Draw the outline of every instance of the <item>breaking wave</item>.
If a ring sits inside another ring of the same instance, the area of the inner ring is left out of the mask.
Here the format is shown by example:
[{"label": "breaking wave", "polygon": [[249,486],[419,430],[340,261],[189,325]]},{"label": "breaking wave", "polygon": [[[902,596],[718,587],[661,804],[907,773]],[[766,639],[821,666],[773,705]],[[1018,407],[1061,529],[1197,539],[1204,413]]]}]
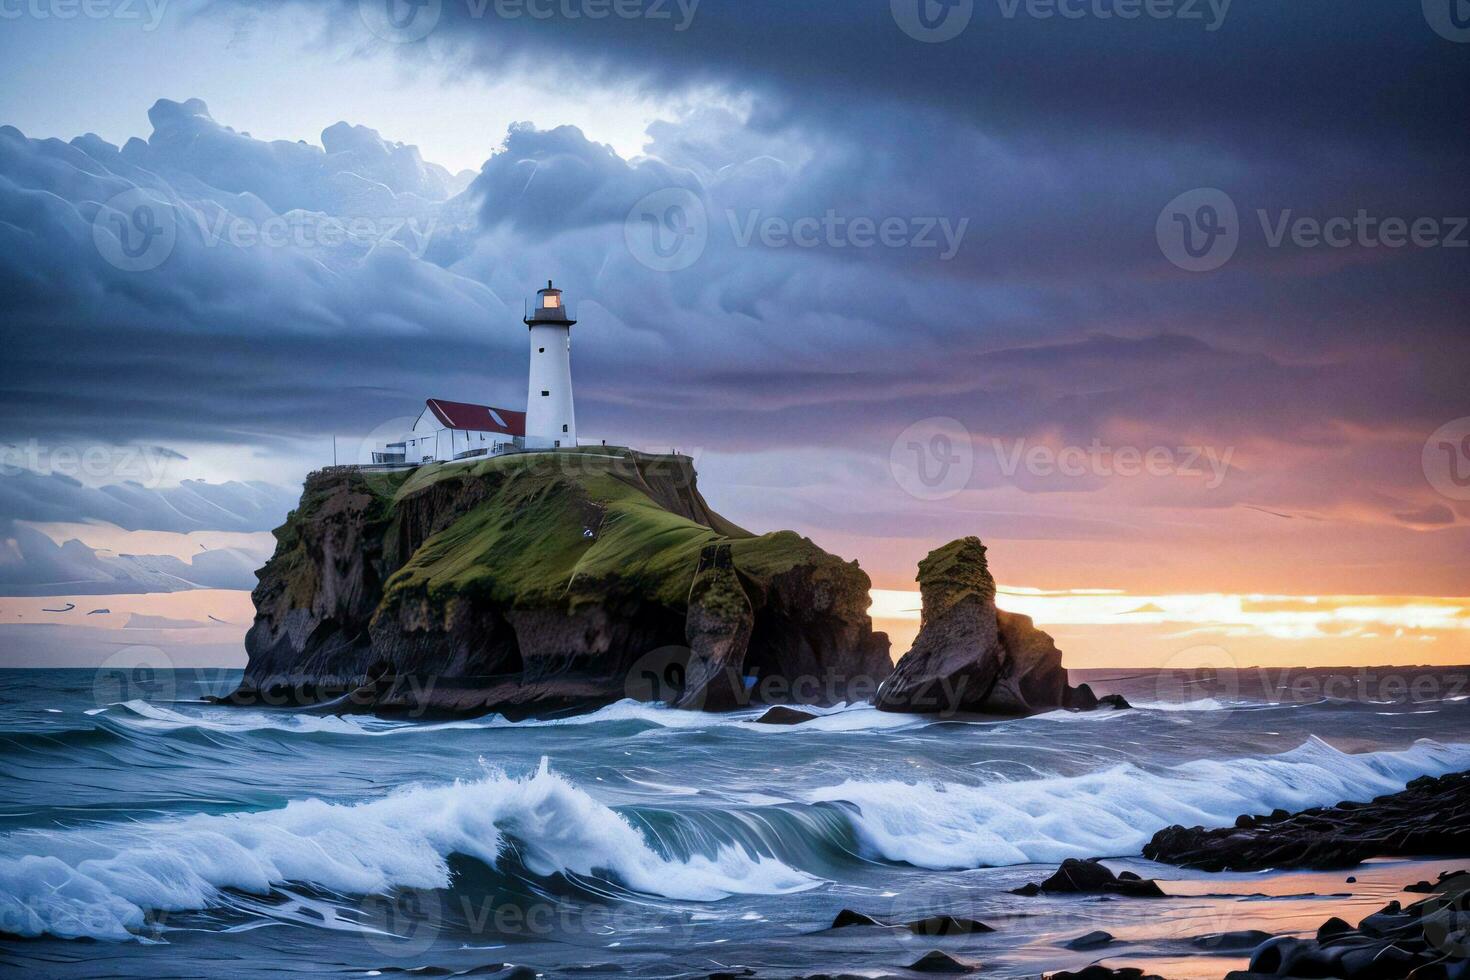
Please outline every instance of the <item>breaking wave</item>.
[{"label": "breaking wave", "polygon": [[976,785],[945,783],[924,785],[895,781],[848,781],[808,793],[809,802],[835,803],[848,809],[857,839],[872,856],[931,869],[954,869],[1057,862],[1068,857],[1137,855],[1154,832],[1174,824],[1214,826],[1231,824],[1238,814],[1267,812],[1279,807],[1294,810],[1396,792],[1418,775],[1438,775],[1470,768],[1470,744],[1443,744],[1423,738],[1406,750],[1348,755],[1313,736],[1296,749],[1274,756],[1228,760],[1202,760],[1152,772],[1128,763],[1085,775]]},{"label": "breaking wave", "polygon": [[27,830],[0,837],[0,928],[14,935],[128,939],[144,927],[148,911],[184,912],[226,906],[225,889],[263,897],[290,883],[348,895],[383,894],[395,888],[449,888],[449,855],[464,855],[494,867],[510,845],[521,865],[537,875],[567,874],[608,879],[629,890],[672,899],[709,902],[736,894],[777,894],[814,886],[817,880],[774,859],[731,844],[677,858],[660,851],[629,821],[550,770],[545,760],[536,774],[518,779],[494,771],[481,780],[434,787],[410,787],[375,801],[349,805],[304,798],[273,811],[196,815],[178,819],[60,830]]}]

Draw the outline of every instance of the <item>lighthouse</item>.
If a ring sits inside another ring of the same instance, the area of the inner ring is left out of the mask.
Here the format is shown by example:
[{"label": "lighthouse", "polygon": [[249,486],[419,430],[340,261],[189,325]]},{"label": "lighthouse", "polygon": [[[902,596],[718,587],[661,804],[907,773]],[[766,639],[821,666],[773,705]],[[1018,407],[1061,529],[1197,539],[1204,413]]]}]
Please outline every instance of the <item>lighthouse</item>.
[{"label": "lighthouse", "polygon": [[530,351],[529,381],[525,430],[525,446],[529,449],[575,447],[577,443],[570,364],[570,328],[577,322],[568,316],[561,291],[549,279],[547,287],[538,291],[537,308],[523,319],[529,329]]}]

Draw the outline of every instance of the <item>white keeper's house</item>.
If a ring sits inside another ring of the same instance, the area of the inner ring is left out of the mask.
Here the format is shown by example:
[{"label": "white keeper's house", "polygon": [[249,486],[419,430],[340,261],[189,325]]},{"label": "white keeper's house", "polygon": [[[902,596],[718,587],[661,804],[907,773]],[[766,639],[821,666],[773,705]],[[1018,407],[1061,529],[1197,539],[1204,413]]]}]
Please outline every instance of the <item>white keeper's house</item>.
[{"label": "white keeper's house", "polygon": [[517,451],[576,447],[577,439],[570,362],[570,328],[576,324],[565,308],[562,291],[549,280],[546,288],[538,291],[537,307],[523,318],[529,332],[530,359],[526,411],[429,398],[412,431],[399,442],[390,443],[373,453],[373,463],[417,465],[430,462],[463,460]]}]

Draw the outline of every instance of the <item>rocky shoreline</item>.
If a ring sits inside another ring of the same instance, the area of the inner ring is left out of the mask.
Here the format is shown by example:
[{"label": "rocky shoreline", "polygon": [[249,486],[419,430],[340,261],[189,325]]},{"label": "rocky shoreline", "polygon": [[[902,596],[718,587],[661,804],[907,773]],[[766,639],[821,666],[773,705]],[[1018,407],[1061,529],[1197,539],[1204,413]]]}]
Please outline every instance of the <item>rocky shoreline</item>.
[{"label": "rocky shoreline", "polygon": [[1211,871],[1350,867],[1374,856],[1470,855],[1470,773],[1456,773],[1437,778],[1427,776],[1411,781],[1403,791],[1378,797],[1370,802],[1345,801],[1331,807],[1316,807],[1292,815],[1281,809],[1266,815],[1240,815],[1232,828],[1174,827],[1157,832],[1142,852],[1147,859]]},{"label": "rocky shoreline", "polygon": [[[298,507],[275,533],[277,546],[252,594],[257,614],[245,641],[249,660],[240,687],[219,702],[245,706],[298,707],[419,718],[500,713],[512,719],[589,711],[628,697],[688,710],[725,711],[759,705],[828,705],[869,701],[888,712],[1022,716],[1050,710],[1128,706],[1120,697],[1098,699],[1085,684],[1072,688],[1054,640],[1027,617],[998,610],[983,543],[971,536],[936,549],[918,567],[924,616],[915,645],[894,667],[886,635],[871,628],[869,578],[861,569],[788,530],[754,535],[715,513],[700,494],[691,459],[607,449],[515,454],[462,465],[430,464],[410,471],[339,467],[310,475]],[[796,725],[808,718],[778,712],[763,721]]]},{"label": "rocky shoreline", "polygon": [[1334,977],[1346,980],[1461,980],[1470,974],[1470,876],[1464,871],[1442,874],[1436,883],[1421,882],[1405,887],[1406,891],[1428,892],[1431,896],[1406,906],[1395,899],[1354,927],[1336,916],[1324,922],[1310,940],[1281,936],[1269,939],[1254,950],[1247,970],[1229,973],[1226,980],[1261,980],[1268,977]]},{"label": "rocky shoreline", "polygon": [[[1375,856],[1470,857],[1470,771],[1414,780],[1403,791],[1364,802],[1346,801],[1330,808],[1313,808],[1293,815],[1281,811],[1262,817],[1243,815],[1234,827],[1214,829],[1173,827],[1159,833],[1144,850],[1147,859],[1212,873],[1224,870],[1282,870],[1350,867]],[[1415,902],[1392,901],[1353,924],[1333,915],[1309,937],[1249,930],[1198,936],[1191,941],[1200,950],[1249,958],[1248,969],[1229,972],[1225,980],[1264,980],[1268,978],[1339,978],[1343,980],[1470,980],[1470,871],[1459,870],[1405,885],[1402,890],[1427,896]],[[1127,871],[1117,873],[1094,858],[1064,860],[1050,877],[1011,890],[1013,895],[1085,902],[1171,899],[1168,884]],[[830,927],[897,930],[928,937],[972,936],[999,928],[955,913],[912,922],[885,922],[861,910],[843,909]],[[1100,960],[1078,969],[1045,972],[1048,980],[1166,980],[1165,976],[1138,966],[1112,966]],[[935,949],[922,966],[908,964],[908,972],[980,973],[981,965]],[[1119,957],[1112,934],[1096,929],[1063,944],[1071,951],[1107,950],[1104,961]]]}]

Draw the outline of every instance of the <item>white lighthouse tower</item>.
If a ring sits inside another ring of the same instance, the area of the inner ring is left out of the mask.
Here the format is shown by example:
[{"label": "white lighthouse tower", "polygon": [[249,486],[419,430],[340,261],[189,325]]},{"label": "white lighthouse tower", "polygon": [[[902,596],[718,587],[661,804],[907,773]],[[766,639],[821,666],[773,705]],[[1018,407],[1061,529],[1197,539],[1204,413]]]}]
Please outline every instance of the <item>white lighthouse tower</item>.
[{"label": "white lighthouse tower", "polygon": [[529,328],[530,350],[529,380],[525,432],[525,445],[527,449],[576,447],[577,441],[570,364],[570,328],[577,322],[569,318],[563,302],[563,293],[548,280],[547,288],[538,291],[538,306],[524,321]]}]

